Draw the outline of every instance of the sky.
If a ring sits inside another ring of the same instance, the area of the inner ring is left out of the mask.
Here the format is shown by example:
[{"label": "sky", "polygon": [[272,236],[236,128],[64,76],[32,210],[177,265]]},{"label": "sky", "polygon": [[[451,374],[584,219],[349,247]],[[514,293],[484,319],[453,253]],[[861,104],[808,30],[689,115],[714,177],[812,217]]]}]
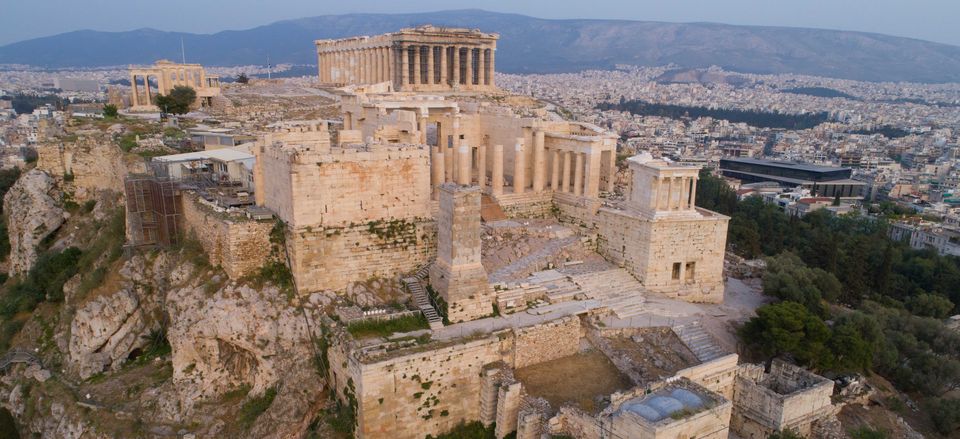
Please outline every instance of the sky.
[{"label": "sky", "polygon": [[362,12],[369,13],[400,13],[472,8],[523,14],[543,18],[606,18],[674,22],[712,22],[732,24],[804,27],[874,32],[921,39],[960,46],[960,27],[956,24],[960,13],[960,0],[577,0],[477,0],[469,2],[450,0],[152,0],[0,0],[0,45],[23,40],[83,29],[121,31],[148,27],[169,31],[203,33],[250,28],[280,20],[321,15]]}]

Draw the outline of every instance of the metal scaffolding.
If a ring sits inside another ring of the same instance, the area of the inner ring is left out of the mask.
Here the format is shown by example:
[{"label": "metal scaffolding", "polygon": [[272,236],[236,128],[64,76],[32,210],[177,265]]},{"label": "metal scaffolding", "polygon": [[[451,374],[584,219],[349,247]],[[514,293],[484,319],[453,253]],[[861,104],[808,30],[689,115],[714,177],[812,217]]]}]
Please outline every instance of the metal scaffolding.
[{"label": "metal scaffolding", "polygon": [[154,245],[170,246],[178,243],[181,230],[181,197],[180,184],[168,178],[145,175],[130,175],[124,181],[125,189],[130,240],[135,246]]}]

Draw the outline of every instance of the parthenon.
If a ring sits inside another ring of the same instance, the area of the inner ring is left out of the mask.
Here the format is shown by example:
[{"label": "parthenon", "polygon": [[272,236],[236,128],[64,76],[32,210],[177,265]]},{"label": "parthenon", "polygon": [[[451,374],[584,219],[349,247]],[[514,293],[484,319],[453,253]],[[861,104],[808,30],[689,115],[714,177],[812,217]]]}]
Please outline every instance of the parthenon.
[{"label": "parthenon", "polygon": [[207,75],[201,64],[180,64],[167,60],[160,60],[150,67],[130,67],[131,97],[131,111],[158,111],[153,102],[150,82],[151,78],[155,81],[158,94],[167,95],[175,86],[187,86],[194,89],[197,95],[196,106],[209,106],[213,97],[220,95],[220,83],[219,76],[213,75]]},{"label": "parthenon", "polygon": [[343,86],[389,82],[394,91],[481,91],[496,89],[494,78],[496,45],[499,35],[469,29],[426,26],[403,29],[398,32],[375,36],[365,36],[334,40],[315,40],[317,50],[320,82],[328,85]]}]

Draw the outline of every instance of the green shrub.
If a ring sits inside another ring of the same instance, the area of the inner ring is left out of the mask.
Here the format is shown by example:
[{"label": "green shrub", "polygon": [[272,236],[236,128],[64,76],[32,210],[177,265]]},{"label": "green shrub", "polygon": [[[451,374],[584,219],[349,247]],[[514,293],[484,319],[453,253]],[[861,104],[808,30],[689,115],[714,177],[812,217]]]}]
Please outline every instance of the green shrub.
[{"label": "green shrub", "polygon": [[256,419],[270,407],[276,396],[277,392],[275,388],[270,388],[261,396],[251,398],[243,404],[238,415],[238,420],[244,428],[249,428]]}]

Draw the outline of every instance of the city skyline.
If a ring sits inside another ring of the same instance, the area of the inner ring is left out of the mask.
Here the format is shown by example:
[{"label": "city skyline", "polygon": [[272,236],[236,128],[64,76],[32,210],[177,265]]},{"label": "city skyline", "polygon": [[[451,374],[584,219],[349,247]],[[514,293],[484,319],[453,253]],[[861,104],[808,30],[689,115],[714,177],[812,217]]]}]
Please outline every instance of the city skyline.
[{"label": "city skyline", "polygon": [[78,30],[123,31],[148,27],[169,31],[203,34],[252,28],[278,21],[315,16],[360,13],[409,13],[471,8],[551,19],[615,19],[687,23],[706,22],[754,26],[777,26],[869,32],[913,38],[960,46],[960,33],[950,22],[960,11],[960,4],[941,0],[925,0],[908,4],[891,0],[872,1],[846,0],[839,2],[816,0],[793,4],[784,4],[751,0],[733,0],[720,3],[703,0],[683,0],[668,3],[613,1],[584,3],[567,1],[549,2],[538,0],[519,3],[504,1],[488,1],[478,5],[424,0],[416,0],[400,4],[378,0],[361,0],[337,5],[299,0],[287,1],[281,6],[250,0],[236,0],[231,2],[211,1],[200,5],[183,0],[171,0],[165,9],[151,9],[149,14],[140,13],[144,7],[129,8],[129,2],[121,3],[115,0],[97,0],[80,4],[63,0],[52,0],[43,9],[27,3],[14,3],[7,6],[5,16],[8,20],[0,29],[0,45]]}]

